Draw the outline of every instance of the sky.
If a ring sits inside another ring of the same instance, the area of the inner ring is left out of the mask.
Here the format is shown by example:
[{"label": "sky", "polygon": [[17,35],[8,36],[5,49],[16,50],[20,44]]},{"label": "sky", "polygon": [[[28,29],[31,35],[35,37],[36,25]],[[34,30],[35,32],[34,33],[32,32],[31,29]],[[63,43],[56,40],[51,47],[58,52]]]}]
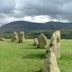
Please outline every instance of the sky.
[{"label": "sky", "polygon": [[0,0],[0,26],[9,22],[16,21],[22,21],[20,20],[25,21],[35,22],[42,23],[51,21],[60,22],[72,22],[72,0]]}]

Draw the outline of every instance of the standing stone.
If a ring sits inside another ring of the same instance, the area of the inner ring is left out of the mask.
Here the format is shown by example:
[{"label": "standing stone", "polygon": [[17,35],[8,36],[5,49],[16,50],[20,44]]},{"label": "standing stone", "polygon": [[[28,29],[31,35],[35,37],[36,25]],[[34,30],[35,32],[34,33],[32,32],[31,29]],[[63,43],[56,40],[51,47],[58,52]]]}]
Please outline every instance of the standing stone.
[{"label": "standing stone", "polygon": [[22,34],[22,40],[24,41],[25,38],[24,31],[19,32]]},{"label": "standing stone", "polygon": [[10,41],[14,41],[18,42],[18,36],[17,32],[14,32],[12,36],[12,40]]},{"label": "standing stone", "polygon": [[20,43],[24,42],[24,38],[25,40],[24,36],[24,32],[18,32],[18,43]]},{"label": "standing stone", "polygon": [[60,42],[61,36],[60,31],[56,31],[57,41],[58,42]]},{"label": "standing stone", "polygon": [[5,41],[6,39],[2,37],[0,37],[0,41]]},{"label": "standing stone", "polygon": [[46,54],[46,58],[44,62],[44,66],[43,67],[42,72],[60,72],[57,62],[57,61],[56,57],[52,50],[52,48],[49,48]]},{"label": "standing stone", "polygon": [[47,38],[46,37],[42,32],[38,37],[39,47],[42,48],[46,48],[47,42]]},{"label": "standing stone", "polygon": [[52,50],[55,54],[57,59],[60,58],[60,31],[57,31],[53,33],[51,37],[50,47],[52,47]]},{"label": "standing stone", "polygon": [[60,40],[61,39],[61,35],[60,31],[56,31],[57,43],[57,48],[58,46],[57,51],[57,58],[60,58],[61,54],[61,49],[60,51],[61,47]]},{"label": "standing stone", "polygon": [[37,38],[34,38],[34,44],[32,44],[38,46],[39,43]]}]

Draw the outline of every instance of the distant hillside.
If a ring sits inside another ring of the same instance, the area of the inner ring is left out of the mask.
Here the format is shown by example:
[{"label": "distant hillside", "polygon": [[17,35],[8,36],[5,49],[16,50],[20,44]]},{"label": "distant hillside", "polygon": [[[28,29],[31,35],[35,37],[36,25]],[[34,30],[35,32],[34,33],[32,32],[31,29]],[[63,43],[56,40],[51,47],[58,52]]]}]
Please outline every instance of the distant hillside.
[{"label": "distant hillside", "polygon": [[4,25],[0,28],[0,32],[7,32],[20,31],[26,31],[26,32],[30,31],[43,30],[51,30],[62,29],[66,29],[69,28],[67,29],[72,28],[72,23],[64,23],[58,22],[54,22],[40,23],[36,23],[23,21],[14,21],[16,22],[12,22]]},{"label": "distant hillside", "polygon": [[12,32],[17,31],[24,31],[25,33],[25,38],[32,38],[37,37],[40,33],[44,33],[47,37],[48,38],[50,38],[52,33],[56,30],[59,29],[61,30],[61,37],[64,38],[68,39],[72,39],[72,23],[68,23],[54,22],[41,23],[37,23],[22,21],[16,21],[14,22],[13,22],[6,24],[1,27],[0,28],[0,36],[7,38],[11,38],[12,34]]}]

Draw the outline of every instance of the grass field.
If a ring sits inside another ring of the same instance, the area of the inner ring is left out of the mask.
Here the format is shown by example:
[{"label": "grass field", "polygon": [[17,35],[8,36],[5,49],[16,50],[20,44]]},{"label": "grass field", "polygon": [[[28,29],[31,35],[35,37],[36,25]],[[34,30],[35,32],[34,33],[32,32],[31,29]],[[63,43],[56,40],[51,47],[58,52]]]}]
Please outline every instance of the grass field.
[{"label": "grass field", "polygon": [[[45,49],[39,49],[35,47],[37,46],[33,46],[33,40],[27,40],[23,43],[18,44],[20,43],[9,42],[9,41],[0,42],[0,72],[40,72],[41,67],[42,69],[44,59],[45,57],[44,52],[45,54]],[[72,40],[61,40],[61,46],[62,44],[61,49],[61,57],[58,61],[58,62],[61,72],[72,72]]]}]

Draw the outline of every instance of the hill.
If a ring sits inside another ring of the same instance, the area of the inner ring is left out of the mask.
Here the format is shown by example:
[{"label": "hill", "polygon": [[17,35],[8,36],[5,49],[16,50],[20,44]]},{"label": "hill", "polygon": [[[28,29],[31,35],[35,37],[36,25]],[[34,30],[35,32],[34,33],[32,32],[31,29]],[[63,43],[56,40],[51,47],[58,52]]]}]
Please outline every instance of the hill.
[{"label": "hill", "polygon": [[26,32],[30,31],[43,30],[51,30],[64,29],[71,29],[72,27],[72,23],[66,23],[58,22],[54,22],[40,23],[36,23],[23,21],[14,21],[16,22],[12,22],[4,25],[0,28],[0,32],[7,32],[20,31],[26,31]]},{"label": "hill", "polygon": [[68,23],[54,22],[41,23],[37,23],[22,21],[16,21],[14,22],[13,22],[6,24],[1,27],[0,28],[0,36],[7,38],[11,38],[13,32],[16,31],[24,31],[25,33],[25,38],[30,38],[28,39],[33,38],[34,38],[38,36],[40,33],[44,33],[47,37],[48,38],[50,38],[53,32],[56,30],[60,29],[61,31],[61,37],[67,39],[71,39],[72,37],[72,23]]}]

